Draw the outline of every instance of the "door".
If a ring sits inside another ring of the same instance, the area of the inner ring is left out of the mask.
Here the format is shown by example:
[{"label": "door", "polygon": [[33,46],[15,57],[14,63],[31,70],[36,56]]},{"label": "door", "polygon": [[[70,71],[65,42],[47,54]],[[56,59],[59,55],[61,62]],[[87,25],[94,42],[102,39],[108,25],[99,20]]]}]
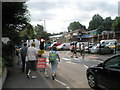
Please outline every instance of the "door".
[{"label": "door", "polygon": [[104,76],[104,81],[106,81],[106,87],[109,88],[119,88],[120,90],[120,55],[116,56],[106,61],[104,65],[104,73],[103,76],[104,74],[103,78]]}]

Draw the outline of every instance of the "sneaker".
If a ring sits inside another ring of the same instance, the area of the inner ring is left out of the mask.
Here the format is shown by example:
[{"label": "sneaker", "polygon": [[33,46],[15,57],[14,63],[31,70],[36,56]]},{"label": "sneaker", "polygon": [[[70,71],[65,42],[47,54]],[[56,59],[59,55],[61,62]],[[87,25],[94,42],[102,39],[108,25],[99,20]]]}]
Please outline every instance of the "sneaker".
[{"label": "sneaker", "polygon": [[52,80],[56,79],[54,78],[56,77],[52,76]]},{"label": "sneaker", "polygon": [[27,73],[27,78],[31,78],[30,77]]},{"label": "sneaker", "polygon": [[32,79],[35,79],[36,77],[37,76],[32,76]]}]

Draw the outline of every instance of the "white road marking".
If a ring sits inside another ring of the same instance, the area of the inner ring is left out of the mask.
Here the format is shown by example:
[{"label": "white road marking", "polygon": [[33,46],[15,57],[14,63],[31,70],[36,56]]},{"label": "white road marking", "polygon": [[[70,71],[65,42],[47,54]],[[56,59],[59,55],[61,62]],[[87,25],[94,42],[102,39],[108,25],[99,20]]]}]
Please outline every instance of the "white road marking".
[{"label": "white road marking", "polygon": [[68,89],[71,87],[67,86],[68,85],[56,79],[54,80],[63,85]]},{"label": "white road marking", "polygon": [[66,58],[61,58],[67,61],[68,61],[72,59]]},{"label": "white road marking", "polygon": [[73,58],[76,60],[81,60],[78,58]]},{"label": "white road marking", "polygon": [[87,68],[89,67],[87,65],[83,65]]},{"label": "white road marking", "polygon": [[69,62],[66,63],[75,64],[77,63],[73,63],[69,61]]}]

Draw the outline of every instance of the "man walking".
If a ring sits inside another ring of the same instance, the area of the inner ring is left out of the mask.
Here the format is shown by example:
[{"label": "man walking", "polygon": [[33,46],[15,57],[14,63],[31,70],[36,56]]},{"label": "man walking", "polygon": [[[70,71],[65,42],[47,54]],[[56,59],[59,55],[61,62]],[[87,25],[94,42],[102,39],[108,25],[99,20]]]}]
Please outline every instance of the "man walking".
[{"label": "man walking", "polygon": [[20,53],[22,61],[22,70],[24,73],[25,69],[25,63],[27,52],[27,50],[28,48],[26,43],[24,43],[22,48],[20,49]]},{"label": "man walking", "polygon": [[27,52],[28,62],[28,66],[27,66],[29,70],[28,71],[27,76],[29,79],[30,75],[30,71],[32,75],[32,78],[36,78],[35,72],[36,70],[37,56],[37,49],[35,47],[35,43],[33,43],[35,42],[31,43],[31,45],[28,49]]},{"label": "man walking", "polygon": [[54,81],[56,74],[56,70],[58,65],[58,61],[60,61],[60,59],[59,55],[56,50],[56,49],[55,45],[51,51],[50,50],[49,57],[49,65],[51,63],[52,72],[53,72],[52,78]]}]

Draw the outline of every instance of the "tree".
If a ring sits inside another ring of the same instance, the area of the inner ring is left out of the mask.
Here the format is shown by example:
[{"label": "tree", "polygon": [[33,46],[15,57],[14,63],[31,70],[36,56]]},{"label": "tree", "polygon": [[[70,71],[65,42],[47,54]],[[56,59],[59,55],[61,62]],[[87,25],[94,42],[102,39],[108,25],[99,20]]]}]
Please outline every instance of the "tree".
[{"label": "tree", "polygon": [[[29,15],[27,11],[27,7],[24,3],[26,2],[2,2],[2,36],[6,36],[10,38],[10,41],[6,44],[2,44],[2,56],[4,59],[3,63],[4,62],[6,62],[11,66],[13,65],[15,52],[15,46],[16,44],[20,44],[21,40],[21,38],[19,36],[19,31],[25,30],[23,29],[28,25],[29,21],[28,15]],[[9,64],[10,63],[12,64]]]},{"label": "tree", "polygon": [[103,23],[103,19],[99,14],[95,14],[92,18],[92,19],[89,23],[89,25],[88,30],[92,30],[96,29],[102,25]]},{"label": "tree", "polygon": [[43,30],[43,26],[38,24],[39,25],[35,26],[35,31],[36,33],[35,38],[39,39],[38,40],[42,37],[44,38],[47,43],[47,40],[49,40],[49,36],[52,34],[46,32],[46,31]]},{"label": "tree", "polygon": [[20,42],[19,39],[20,38],[19,35],[19,31],[23,30],[27,25],[29,21],[29,17],[27,16],[29,16],[27,8],[27,7],[24,3],[26,2],[3,2],[2,5],[2,31],[3,29],[2,34],[3,36],[6,35],[10,38],[13,43],[15,44]]},{"label": "tree", "polygon": [[112,30],[115,31],[119,31],[120,29],[120,17],[116,17],[112,24]]},{"label": "tree", "polygon": [[30,24],[28,24],[24,30],[20,31],[20,36],[22,39],[23,40],[31,39],[35,38],[35,33],[32,25]]},{"label": "tree", "polygon": [[86,27],[78,22],[75,21],[71,23],[70,24],[68,27],[68,31],[72,30],[81,29],[86,29]]},{"label": "tree", "polygon": [[112,29],[112,25],[113,19],[112,21],[111,17],[106,17],[103,22],[103,24],[104,30],[109,31],[113,30]]}]

